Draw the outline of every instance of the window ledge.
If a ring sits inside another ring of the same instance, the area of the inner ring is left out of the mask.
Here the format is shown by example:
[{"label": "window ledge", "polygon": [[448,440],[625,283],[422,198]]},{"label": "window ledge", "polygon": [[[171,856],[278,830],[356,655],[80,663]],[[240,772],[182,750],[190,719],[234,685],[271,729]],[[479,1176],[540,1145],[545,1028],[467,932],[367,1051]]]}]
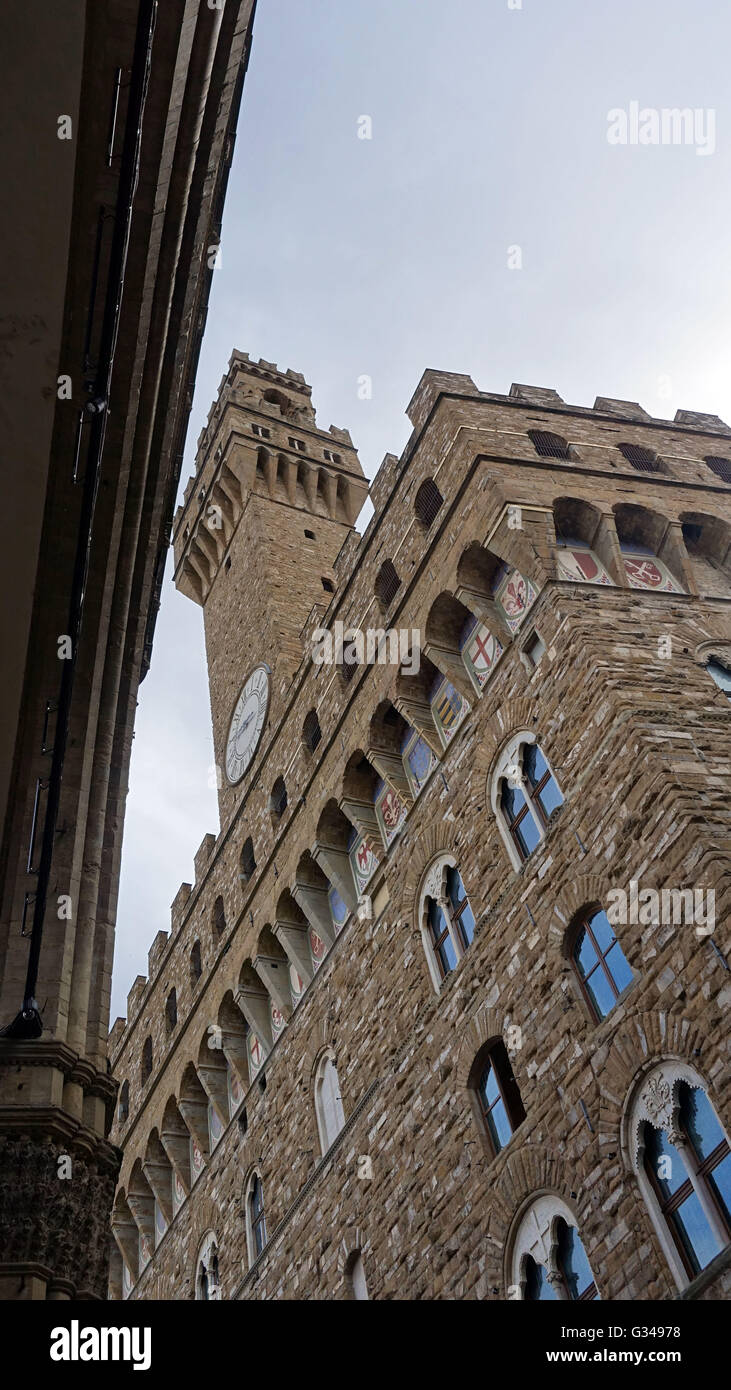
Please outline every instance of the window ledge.
[{"label": "window ledge", "polygon": [[677,1301],[688,1301],[696,1299],[714,1280],[720,1274],[731,1265],[731,1244],[729,1244],[709,1265],[696,1276],[686,1288],[677,1294]]}]

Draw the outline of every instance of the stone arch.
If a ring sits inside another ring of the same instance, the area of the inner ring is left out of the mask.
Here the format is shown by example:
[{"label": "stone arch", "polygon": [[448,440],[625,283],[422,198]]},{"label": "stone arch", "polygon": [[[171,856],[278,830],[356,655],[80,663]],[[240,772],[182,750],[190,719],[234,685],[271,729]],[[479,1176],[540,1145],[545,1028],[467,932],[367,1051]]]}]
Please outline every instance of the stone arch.
[{"label": "stone arch", "polygon": [[[554,1190],[543,1189],[526,1200],[514,1216],[504,1248],[503,1275],[509,1297],[514,1298],[519,1291],[521,1299],[525,1299],[527,1284],[526,1258],[531,1257],[545,1269],[549,1279],[565,1282],[559,1263],[560,1231],[562,1222],[576,1231],[588,1258],[585,1245],[587,1226],[591,1232],[592,1214],[583,1222],[577,1211],[576,1192],[572,1191],[569,1199]],[[601,1257],[601,1247],[597,1241],[589,1267],[594,1281],[594,1266]]]},{"label": "stone arch", "polygon": [[210,1153],[208,1129],[208,1096],[200,1080],[195,1064],[189,1060],[181,1077],[177,1102],[180,1112],[190,1133],[192,1142],[200,1152],[204,1161],[208,1159]]},{"label": "stone arch", "polygon": [[490,810],[490,786],[494,771],[503,750],[513,736],[520,730],[532,730],[538,738],[542,731],[538,726],[539,706],[528,696],[511,697],[497,708],[489,723],[483,726],[481,732],[482,740],[476,748],[470,772],[470,778],[465,797],[464,816],[466,822]]},{"label": "stone arch", "polygon": [[127,1189],[127,1202],[139,1232],[139,1260],[140,1274],[153,1256],[155,1242],[154,1193],[144,1172],[141,1158],[137,1157],[133,1164],[128,1180]]},{"label": "stone arch", "polygon": [[[687,569],[688,563],[679,522],[671,522],[662,512],[634,503],[617,503],[613,508],[617,536],[626,567],[633,546],[645,547],[662,564],[677,591],[685,592],[687,588]],[[628,577],[632,586],[633,582],[632,573],[628,569]]]},{"label": "stone arch", "polygon": [[139,1275],[139,1230],[128,1201],[125,1187],[121,1185],[116,1194],[111,1219],[112,1231],[125,1267],[134,1284]]},{"label": "stone arch", "polygon": [[698,512],[683,512],[680,516],[683,538],[699,593],[727,598],[731,593],[731,526],[725,521],[707,514]]},{"label": "stone arch", "polygon": [[558,893],[548,927],[546,969],[554,977],[560,972],[571,967],[566,947],[567,935],[580,912],[594,906],[606,908],[608,890],[613,886],[603,874],[596,873],[581,875],[564,883]]},{"label": "stone arch", "polygon": [[443,746],[431,709],[431,693],[438,679],[445,673],[422,651],[419,655],[418,670],[412,670],[402,664],[397,671],[391,690],[391,700],[394,707],[404,718],[407,724],[419,732],[437,757],[441,758]]},{"label": "stone arch", "polygon": [[[562,495],[553,499],[553,516],[556,538],[556,569],[559,578],[572,578],[571,569],[576,570],[576,578],[595,583],[607,582],[602,577],[600,569],[592,580],[575,565],[568,565],[567,560],[570,541],[578,541],[590,551],[615,585],[622,585],[624,578],[619,569],[613,525],[595,504],[575,496]],[[562,551],[567,553],[562,557]]]},{"label": "stone arch", "polygon": [[355,1256],[364,1254],[368,1247],[368,1241],[364,1231],[360,1226],[354,1225],[342,1239],[338,1248],[337,1267],[341,1277],[345,1277],[349,1265]]},{"label": "stone arch", "polygon": [[182,1194],[181,1200],[188,1195],[191,1187],[190,1150],[191,1133],[179,1108],[176,1097],[171,1094],[166,1102],[159,1125],[160,1141],[173,1169],[173,1181],[174,1185],[177,1177]]},{"label": "stone arch", "polygon": [[320,1018],[313,1020],[309,1032],[302,1048],[301,1085],[304,1095],[310,1099],[314,1097],[314,1089],[318,1068],[322,1058],[329,1050],[338,1058],[338,1044],[336,1035],[333,1030],[333,1021],[326,1012]]},{"label": "stone arch", "polygon": [[491,1187],[490,1233],[501,1247],[503,1288],[507,1290],[511,1283],[512,1244],[521,1221],[530,1204],[542,1194],[555,1194],[574,1210],[579,1222],[579,1229],[592,1227],[596,1222],[590,1189],[584,1189],[584,1163],[577,1172],[576,1159],[560,1157],[547,1148],[526,1142],[515,1154],[506,1149],[504,1163],[497,1168]]},{"label": "stone arch", "polygon": [[261,400],[277,407],[284,418],[293,418],[296,412],[293,401],[283,392],[273,387],[267,388],[261,393]]},{"label": "stone arch", "polygon": [[[193,1298],[220,1298],[220,1263],[219,1256],[220,1252],[218,1236],[214,1227],[210,1225],[205,1233],[196,1243],[191,1282],[194,1290]],[[204,1295],[201,1289],[200,1273],[204,1266],[208,1290]]]},{"label": "stone arch", "polygon": [[627,1173],[633,1172],[631,1157],[622,1141],[624,1118],[629,1112],[633,1096],[644,1075],[663,1060],[672,1059],[687,1063],[697,1069],[708,1070],[708,1061],[700,1061],[707,1035],[700,1023],[693,1023],[682,1015],[648,1011],[625,1016],[612,1038],[602,1059],[602,1085],[599,1095],[599,1130],[622,1150],[622,1162]]},{"label": "stone arch", "polygon": [[424,653],[436,669],[437,674],[446,677],[469,705],[474,699],[474,692],[461,652],[465,632],[476,617],[482,616],[477,611],[448,591],[442,591],[432,603],[426,618],[424,630]]},{"label": "stone arch", "polygon": [[224,902],[221,894],[216,896],[211,915],[211,925],[214,942],[219,942],[225,934],[226,930],[226,918]]},{"label": "stone arch", "polygon": [[460,827],[457,823],[435,820],[425,828],[413,843],[406,867],[401,894],[402,900],[411,914],[411,925],[418,930],[419,912],[419,901],[422,882],[430,864],[441,854],[452,854],[459,863],[460,849]]},{"label": "stone arch", "polygon": [[504,1032],[507,1015],[502,1010],[483,1002],[473,1015],[458,1049],[455,1070],[457,1083],[462,1091],[469,1092],[475,1059],[486,1044],[495,1039],[504,1039]]},{"label": "stone arch", "polygon": [[164,1218],[165,1224],[169,1224],[173,1216],[173,1194],[174,1172],[170,1159],[161,1141],[158,1128],[154,1127],[148,1136],[143,1163],[143,1170],[153,1192]]}]

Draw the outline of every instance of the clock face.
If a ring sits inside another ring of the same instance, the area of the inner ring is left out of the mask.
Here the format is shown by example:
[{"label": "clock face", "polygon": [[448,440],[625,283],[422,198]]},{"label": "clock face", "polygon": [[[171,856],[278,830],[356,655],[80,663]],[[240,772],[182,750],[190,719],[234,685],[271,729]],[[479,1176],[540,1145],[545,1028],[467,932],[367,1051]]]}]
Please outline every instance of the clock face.
[{"label": "clock face", "polygon": [[267,669],[263,665],[256,668],[247,679],[243,687],[232,716],[226,750],[226,773],[229,783],[233,785],[241,780],[252,760],[260,739],[266,717],[269,692],[269,679]]}]

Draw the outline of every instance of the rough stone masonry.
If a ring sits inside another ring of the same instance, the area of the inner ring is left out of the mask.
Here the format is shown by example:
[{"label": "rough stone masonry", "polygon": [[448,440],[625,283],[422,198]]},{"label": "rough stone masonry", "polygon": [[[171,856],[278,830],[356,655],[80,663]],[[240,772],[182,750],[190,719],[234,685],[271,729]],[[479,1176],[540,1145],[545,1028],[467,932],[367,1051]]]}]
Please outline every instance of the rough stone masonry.
[{"label": "rough stone masonry", "polygon": [[[370,489],[373,513],[362,537],[354,528],[367,487],[347,430],[319,430],[303,377],[235,351],[199,442],[195,473],[173,525],[177,585],[203,607],[222,826],[195,854],[195,881],[178,889],[169,933],[160,930],[108,1044],[121,1095],[112,1137],[125,1151],[114,1210],[111,1298],[299,1299],[718,1298],[729,1294],[727,1051],[723,1018],[731,998],[727,917],[731,839],[728,678],[731,662],[731,429],[716,417],[680,410],[673,422],[652,418],[639,405],[600,397],[592,408],[568,407],[553,390],[514,384],[508,396],[479,391],[469,377],[427,370],[407,410],[414,430],[401,458],[388,454]],[[614,929],[622,967],[604,940],[604,976],[614,980],[610,1006],[598,1005],[581,962],[589,924],[598,936],[611,891],[642,889],[714,892],[714,927],[637,910]],[[419,663],[314,661],[312,632],[345,628],[419,633]],[[706,1232],[689,1249],[661,1162],[671,1153]],[[248,764],[238,782],[226,776],[230,748]],[[687,1117],[702,1106],[705,1139]]]}]

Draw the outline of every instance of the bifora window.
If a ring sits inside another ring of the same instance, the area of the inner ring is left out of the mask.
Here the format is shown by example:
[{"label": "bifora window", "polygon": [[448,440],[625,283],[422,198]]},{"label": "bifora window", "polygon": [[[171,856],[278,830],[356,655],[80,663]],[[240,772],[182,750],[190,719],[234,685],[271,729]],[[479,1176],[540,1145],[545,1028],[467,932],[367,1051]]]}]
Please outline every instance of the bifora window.
[{"label": "bifora window", "polygon": [[480,1053],[479,1061],[473,1069],[475,1089],[482,1119],[492,1153],[496,1156],[509,1141],[514,1131],[525,1118],[525,1112],[507,1051],[502,1040],[498,1039]]},{"label": "bifora window", "polygon": [[669,1132],[646,1121],[644,1167],[657,1200],[661,1215],[668,1227],[687,1275],[692,1278],[708,1265],[731,1240],[731,1151],[711,1104],[703,1090],[682,1081],[679,1088],[678,1130]]},{"label": "bifora window", "polygon": [[605,912],[600,909],[583,916],[576,927],[572,956],[573,964],[585,997],[596,1020],[600,1021],[607,1016],[622,992],[632,981],[632,972]]},{"label": "bifora window", "polygon": [[453,969],[474,938],[475,920],[458,867],[447,859],[441,858],[432,865],[422,889],[422,917],[426,930],[425,946],[431,962],[431,971],[436,987]]},{"label": "bifora window", "polygon": [[553,1278],[549,1278],[547,1269],[530,1255],[526,1257],[525,1268],[526,1282],[525,1301],[592,1301],[600,1299],[586,1253],[576,1228],[568,1224],[562,1216],[556,1222],[556,1269]]},{"label": "bifora window", "polygon": [[543,832],[553,811],[562,804],[563,798],[543,754],[536,743],[524,745],[522,769],[516,766],[508,767],[502,786],[500,805],[506,826],[521,860],[527,859],[535,850],[543,837]]},{"label": "bifora window", "polygon": [[256,1258],[264,1249],[267,1239],[264,1207],[263,1188],[259,1175],[255,1174],[251,1183],[249,1199],[249,1215],[252,1250],[252,1257]]},{"label": "bifora window", "polygon": [[731,699],[731,667],[718,659],[713,657],[706,662],[706,669],[718,687]]},{"label": "bifora window", "polygon": [[565,1202],[557,1194],[545,1193],[532,1201],[521,1218],[513,1241],[512,1277],[525,1301],[593,1301],[601,1297],[580,1235],[576,1219]]}]

